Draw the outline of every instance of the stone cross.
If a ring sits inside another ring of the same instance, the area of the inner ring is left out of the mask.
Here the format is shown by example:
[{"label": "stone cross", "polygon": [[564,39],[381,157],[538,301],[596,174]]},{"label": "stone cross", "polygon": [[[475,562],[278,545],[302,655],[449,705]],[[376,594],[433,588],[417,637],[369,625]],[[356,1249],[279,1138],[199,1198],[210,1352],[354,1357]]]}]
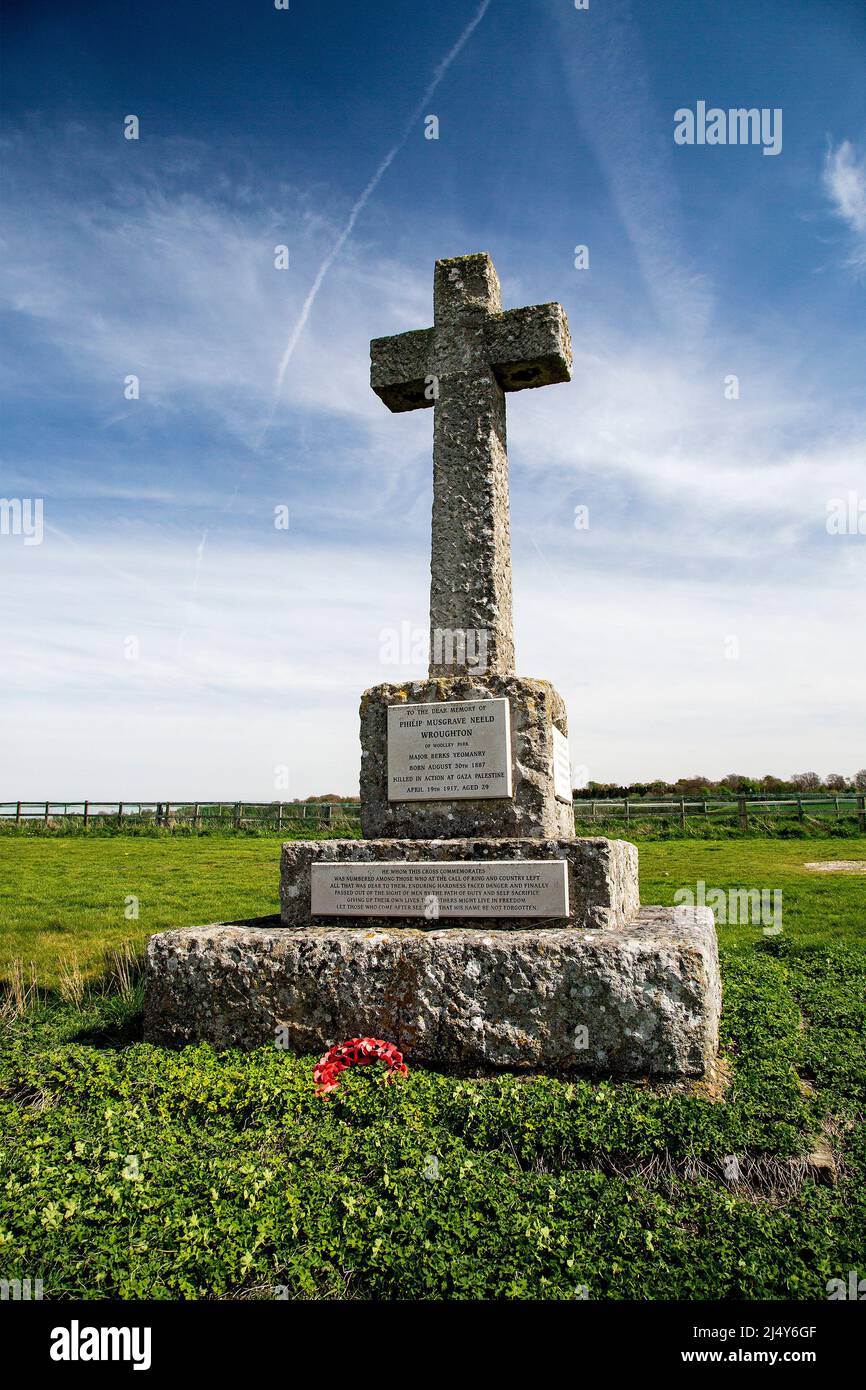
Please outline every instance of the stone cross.
[{"label": "stone cross", "polygon": [[505,392],[571,380],[572,351],[566,315],[557,302],[503,312],[498,276],[489,255],[482,253],[436,261],[434,276],[434,327],[371,341],[371,387],[391,410],[398,412],[434,406],[432,547],[430,616],[431,636],[430,676],[453,676],[479,670],[478,652],[483,647],[486,671],[494,675],[513,675],[514,657]]}]

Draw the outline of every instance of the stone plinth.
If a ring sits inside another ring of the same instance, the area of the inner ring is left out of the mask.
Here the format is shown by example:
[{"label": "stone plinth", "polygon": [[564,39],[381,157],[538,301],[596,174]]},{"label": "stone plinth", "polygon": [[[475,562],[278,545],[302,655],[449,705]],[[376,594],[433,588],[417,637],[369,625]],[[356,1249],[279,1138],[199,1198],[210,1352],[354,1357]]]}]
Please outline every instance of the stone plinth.
[{"label": "stone plinth", "polygon": [[[568,839],[574,837],[573,802],[556,798],[554,783],[554,726],[567,738],[567,718],[564,702],[552,685],[544,681],[488,674],[423,680],[402,685],[382,684],[363,693],[360,710],[362,755],[360,785],[362,834],[368,838],[458,838],[470,836],[509,836]],[[511,733],[512,797],[426,801],[397,801],[388,799],[388,706],[467,702],[503,698],[509,701]]]},{"label": "stone plinth", "polygon": [[204,1041],[218,1047],[250,1048],[286,1040],[292,1053],[321,1054],[334,1043],[359,1034],[387,1038],[403,1051],[409,1064],[470,1073],[510,1069],[656,1078],[702,1075],[715,1056],[721,994],[713,914],[706,908],[644,908],[627,928],[501,931],[445,928],[433,932],[397,927],[359,930],[344,926],[299,928],[221,924],[160,933],[149,940],[146,977],[145,1038],[154,1044],[175,1045]]},{"label": "stone plinth", "polygon": [[[338,863],[440,862],[565,861],[567,868],[569,914],[565,920],[496,917],[467,920],[465,925],[490,931],[512,931],[536,926],[541,928],[596,927],[623,928],[639,911],[638,849],[629,842],[599,838],[560,840],[490,839],[414,840],[401,839],[290,841],[282,846],[280,885],[281,917],[286,928],[311,925],[311,866]],[[360,917],[351,921],[354,928],[395,927],[396,918]],[[435,930],[437,921],[412,920],[409,925]],[[450,919],[449,926],[460,926],[460,919]]]}]

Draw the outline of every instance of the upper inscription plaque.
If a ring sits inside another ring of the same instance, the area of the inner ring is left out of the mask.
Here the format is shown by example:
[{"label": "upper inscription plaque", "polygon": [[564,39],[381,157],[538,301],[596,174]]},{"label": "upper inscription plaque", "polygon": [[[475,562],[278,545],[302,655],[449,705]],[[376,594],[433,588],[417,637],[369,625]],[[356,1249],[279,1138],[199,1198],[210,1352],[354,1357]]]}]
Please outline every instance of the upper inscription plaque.
[{"label": "upper inscription plaque", "polygon": [[508,798],[512,796],[512,775],[509,701],[505,697],[472,701],[388,706],[388,801],[449,800],[471,798]]}]

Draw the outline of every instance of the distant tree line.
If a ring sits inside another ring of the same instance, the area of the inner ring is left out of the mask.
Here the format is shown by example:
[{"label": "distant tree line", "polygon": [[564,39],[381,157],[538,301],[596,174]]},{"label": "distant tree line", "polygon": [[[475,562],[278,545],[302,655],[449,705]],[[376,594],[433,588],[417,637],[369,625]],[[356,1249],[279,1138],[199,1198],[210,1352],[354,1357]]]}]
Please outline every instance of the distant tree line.
[{"label": "distant tree line", "polygon": [[[770,775],[754,778],[741,774],[729,774],[719,780],[697,775],[668,782],[661,779],[627,785],[590,781],[585,788],[574,789],[574,799],[615,799],[669,796],[697,800],[740,796],[779,796],[813,793],[839,794],[845,792],[866,791],[866,767],[850,777],[840,773],[830,773],[823,777],[815,772],[798,773],[786,779]],[[350,803],[359,801],[357,796],[328,793],[304,798],[307,803]]]},{"label": "distant tree line", "polygon": [[353,795],[341,795],[334,793],[328,793],[321,795],[311,795],[301,800],[308,804],[327,804],[325,803],[339,804],[350,803],[359,801],[357,794]]},{"label": "distant tree line", "polygon": [[674,796],[688,799],[733,798],[740,795],[755,796],[793,795],[807,793],[839,793],[866,790],[866,769],[861,769],[850,777],[840,773],[830,773],[823,777],[815,772],[798,773],[786,779],[768,775],[756,779],[742,774],[729,774],[718,781],[699,775],[680,778],[675,783],[657,779],[650,782],[625,785],[590,781],[586,787],[574,790],[574,797],[581,799],[614,799]]}]

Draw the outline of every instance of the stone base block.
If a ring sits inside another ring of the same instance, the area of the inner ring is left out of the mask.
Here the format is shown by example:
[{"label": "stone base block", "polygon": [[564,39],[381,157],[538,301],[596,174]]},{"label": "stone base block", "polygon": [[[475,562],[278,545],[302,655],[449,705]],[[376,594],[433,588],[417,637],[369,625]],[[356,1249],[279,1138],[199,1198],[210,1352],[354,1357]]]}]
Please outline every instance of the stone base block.
[{"label": "stone base block", "polygon": [[[404,840],[400,839],[293,841],[282,846],[280,896],[282,921],[287,928],[311,925],[311,867],[315,864],[340,863],[486,861],[520,860],[531,861],[558,860],[567,863],[569,916],[562,919],[502,918],[449,919],[449,928],[462,925],[475,929],[510,930],[538,927],[623,927],[639,910],[638,849],[631,843],[603,838],[558,839],[517,838],[504,839]],[[351,919],[355,928],[387,927],[391,929],[405,919],[364,917]],[[437,924],[407,917],[412,926],[435,929]],[[337,918],[327,919],[346,927],[347,919]]]},{"label": "stone base block", "polygon": [[294,929],[221,924],[168,932],[151,937],[147,949],[145,1038],[155,1044],[178,1045],[205,1041],[217,1047],[251,1047],[279,1042],[297,1054],[322,1054],[330,1045],[360,1034],[394,1041],[412,1064],[469,1074],[509,1069],[660,1078],[703,1075],[716,1054],[721,995],[716,937],[712,913],[706,908],[643,908],[627,929],[488,932],[481,929],[359,929],[343,926]]},{"label": "stone base block", "polygon": [[[456,838],[467,836],[574,837],[573,802],[556,799],[554,788],[554,726],[567,738],[567,717],[564,701],[549,682],[512,676],[489,675],[441,677],[401,685],[385,684],[369,689],[363,694],[360,707],[362,756],[360,780],[362,834],[368,838]],[[509,703],[511,723],[512,796],[508,798],[464,799],[429,801],[389,801],[387,767],[387,711],[389,706],[482,700],[505,697]]]}]

